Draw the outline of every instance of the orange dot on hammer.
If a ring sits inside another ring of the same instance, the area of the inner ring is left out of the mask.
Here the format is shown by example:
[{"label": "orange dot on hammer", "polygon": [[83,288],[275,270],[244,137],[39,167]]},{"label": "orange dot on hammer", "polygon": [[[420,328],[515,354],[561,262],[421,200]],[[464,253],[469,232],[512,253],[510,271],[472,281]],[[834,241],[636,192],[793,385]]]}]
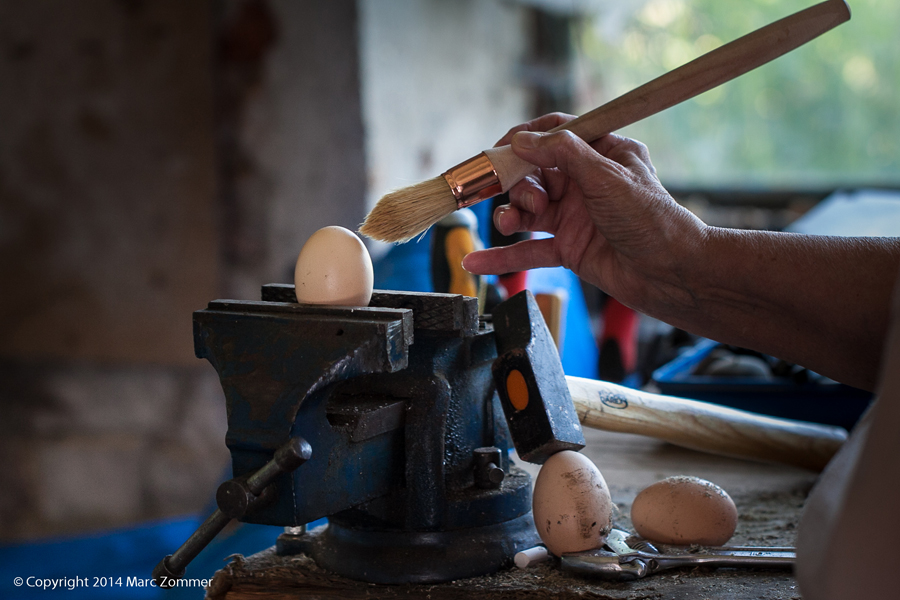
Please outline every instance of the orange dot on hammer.
[{"label": "orange dot on hammer", "polygon": [[508,375],[506,381],[507,393],[511,403],[516,410],[522,410],[526,408],[528,404],[529,398],[528,388],[524,377],[520,371],[516,370],[511,370]]}]

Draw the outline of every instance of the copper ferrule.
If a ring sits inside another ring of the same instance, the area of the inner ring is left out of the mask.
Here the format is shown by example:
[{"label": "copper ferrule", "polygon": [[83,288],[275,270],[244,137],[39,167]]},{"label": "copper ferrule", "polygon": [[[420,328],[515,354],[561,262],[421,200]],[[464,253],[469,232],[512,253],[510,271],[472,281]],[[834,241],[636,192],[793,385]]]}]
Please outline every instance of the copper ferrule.
[{"label": "copper ferrule", "polygon": [[501,193],[502,188],[499,178],[493,165],[484,152],[453,167],[443,174],[457,202],[457,208],[464,208],[493,197]]}]

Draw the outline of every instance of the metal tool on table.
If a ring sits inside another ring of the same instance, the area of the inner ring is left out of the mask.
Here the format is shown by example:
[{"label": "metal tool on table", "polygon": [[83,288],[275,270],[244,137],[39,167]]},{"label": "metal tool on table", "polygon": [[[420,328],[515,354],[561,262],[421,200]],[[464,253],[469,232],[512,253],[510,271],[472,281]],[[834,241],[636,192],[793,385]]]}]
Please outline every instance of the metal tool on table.
[{"label": "metal tool on table", "polygon": [[636,539],[624,530],[613,528],[603,548],[590,551],[563,555],[560,562],[562,570],[570,572],[613,581],[632,581],[669,569],[700,566],[713,567],[770,569],[792,569],[795,561],[796,553],[793,547],[751,547],[747,546],[721,547],[685,547],[663,546],[664,552],[643,540]]},{"label": "metal tool on table", "polygon": [[498,356],[492,367],[493,375],[514,443],[519,456],[525,461],[541,464],[554,453],[564,450],[580,450],[585,444],[582,428],[569,392],[557,349],[534,297],[529,290],[524,290],[494,308],[492,320],[494,326]]}]

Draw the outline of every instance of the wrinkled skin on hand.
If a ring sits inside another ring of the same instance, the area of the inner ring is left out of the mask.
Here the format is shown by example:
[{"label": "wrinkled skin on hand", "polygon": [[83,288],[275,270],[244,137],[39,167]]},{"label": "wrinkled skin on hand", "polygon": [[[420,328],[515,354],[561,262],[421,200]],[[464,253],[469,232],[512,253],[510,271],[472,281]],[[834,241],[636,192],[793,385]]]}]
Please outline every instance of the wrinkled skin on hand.
[{"label": "wrinkled skin on hand", "polygon": [[462,265],[474,273],[502,273],[540,267],[564,266],[626,304],[648,314],[668,313],[663,305],[691,303],[690,291],[683,285],[681,273],[692,264],[691,255],[704,241],[706,226],[668,194],[657,177],[645,145],[611,133],[590,145],[568,131],[541,133],[575,117],[554,113],[513,128],[497,145],[510,144],[519,157],[539,167],[535,173],[510,188],[510,204],[498,208],[494,215],[495,226],[505,235],[518,231],[546,232],[555,236],[469,254]]}]

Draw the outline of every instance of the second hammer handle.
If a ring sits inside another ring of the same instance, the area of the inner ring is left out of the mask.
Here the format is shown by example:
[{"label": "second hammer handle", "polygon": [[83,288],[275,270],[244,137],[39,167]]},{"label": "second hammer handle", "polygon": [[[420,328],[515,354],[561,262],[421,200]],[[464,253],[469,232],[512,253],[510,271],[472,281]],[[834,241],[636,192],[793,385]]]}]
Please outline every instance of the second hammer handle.
[{"label": "second hammer handle", "polygon": [[688,448],[728,456],[783,463],[814,470],[821,471],[847,438],[847,432],[843,428],[770,417],[704,402],[644,392],[606,382],[567,376],[568,387],[580,420],[584,426],[611,431],[646,435]]}]

